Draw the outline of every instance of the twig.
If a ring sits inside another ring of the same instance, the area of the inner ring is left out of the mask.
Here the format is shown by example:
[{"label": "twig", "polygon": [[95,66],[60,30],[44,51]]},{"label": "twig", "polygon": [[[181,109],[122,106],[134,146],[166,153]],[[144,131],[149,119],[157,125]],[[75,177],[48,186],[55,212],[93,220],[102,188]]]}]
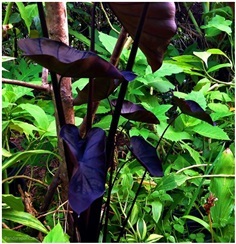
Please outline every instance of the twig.
[{"label": "twig", "polygon": [[24,175],[15,175],[17,176],[12,176],[2,180],[2,183],[9,181],[13,179],[21,178],[28,179],[28,180],[36,182],[44,186],[44,187],[48,187],[49,186],[45,183],[37,179],[35,179],[31,177]]},{"label": "twig", "polygon": [[104,8],[103,3],[100,3],[101,8],[104,13],[108,23],[110,25],[111,29],[115,31],[115,32],[119,34],[120,32],[113,27],[107,14],[105,9]]},{"label": "twig", "polygon": [[48,83],[48,85],[41,85],[31,84],[23,81],[7,79],[6,78],[2,78],[2,83],[15,85],[20,86],[21,86],[34,89],[39,91],[48,92],[46,93],[51,93],[52,89],[51,91],[51,87]]}]

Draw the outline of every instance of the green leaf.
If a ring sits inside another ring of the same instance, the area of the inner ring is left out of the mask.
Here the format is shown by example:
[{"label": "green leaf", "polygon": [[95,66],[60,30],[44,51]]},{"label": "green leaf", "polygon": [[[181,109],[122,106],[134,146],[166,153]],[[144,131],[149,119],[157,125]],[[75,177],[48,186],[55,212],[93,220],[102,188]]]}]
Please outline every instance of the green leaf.
[{"label": "green leaf", "polygon": [[[194,160],[196,163],[196,164],[200,164],[202,163],[201,160],[201,155],[195,150],[187,144],[183,142],[182,143],[182,147],[186,149],[186,151],[187,149],[190,155]],[[206,124],[208,124],[207,122]]]},{"label": "green leaf", "polygon": [[[164,138],[169,140],[172,141],[188,140],[192,140],[192,137],[188,132],[184,131],[179,131],[175,130],[171,125],[167,130],[164,135]],[[168,125],[166,122],[160,121],[160,124],[156,125],[157,132],[159,136],[162,135],[162,134]]]},{"label": "green leaf", "polygon": [[193,131],[203,136],[214,139],[223,140],[230,140],[230,139],[227,134],[224,130],[217,126],[213,126],[208,123],[202,122],[202,123],[195,126],[191,129]]},{"label": "green leaf", "polygon": [[69,238],[69,237],[63,230],[59,222],[58,222],[56,226],[46,235],[43,241],[43,243],[70,243]]},{"label": "green leaf", "polygon": [[40,129],[42,129],[46,131],[49,125],[48,117],[47,116],[44,110],[40,107],[36,105],[27,103],[22,104],[18,105],[18,107],[22,108],[22,109],[27,111],[35,120],[37,125]]},{"label": "green leaf", "polygon": [[37,5],[35,4],[29,5],[25,7],[23,3],[21,2],[16,2],[18,8],[21,16],[25,23],[29,34],[30,32],[30,28],[33,18],[33,17],[37,16]]},{"label": "green leaf", "polygon": [[107,50],[111,55],[113,51],[117,41],[117,38],[114,37],[106,34],[102,32],[98,32],[99,34],[98,36],[100,41],[101,41],[106,50]]},{"label": "green leaf", "polygon": [[[232,23],[232,21],[228,20],[221,16],[216,14],[208,23],[209,24],[201,26],[202,29],[206,29],[209,30],[206,34],[207,36],[211,36],[212,37],[217,35],[220,34],[221,31],[225,32],[229,35],[231,35],[232,31],[231,25]],[[218,32],[214,31],[214,29],[220,30]]]},{"label": "green leaf", "polygon": [[179,174],[177,175],[173,173],[170,174],[165,176],[158,182],[156,190],[158,191],[162,190],[167,191],[172,190],[185,183],[185,181],[189,178],[185,175],[181,175]]},{"label": "green leaf", "polygon": [[150,243],[154,243],[161,239],[163,236],[161,235],[155,234],[151,234],[145,241],[145,242]]},{"label": "green leaf", "polygon": [[233,66],[229,63],[226,63],[222,64],[216,65],[212,67],[207,70],[208,73],[216,71],[222,68],[228,67],[232,67]]},{"label": "green leaf", "polygon": [[181,233],[182,235],[184,232],[184,226],[179,224],[174,224],[173,226],[175,230]]},{"label": "green leaf", "polygon": [[9,157],[13,155],[7,150],[3,148],[2,149],[2,156],[7,157]]},{"label": "green leaf", "polygon": [[[69,34],[73,35],[74,36],[80,41],[84,43],[87,47],[90,47],[90,41],[87,37],[80,33],[71,29],[69,29]],[[95,42],[95,48],[97,52],[105,54],[108,52],[103,48],[97,44]]]},{"label": "green leaf", "polygon": [[21,197],[16,197],[11,194],[2,194],[2,201],[8,205],[8,206],[14,210],[20,211],[24,211],[24,205],[23,205]]},{"label": "green leaf", "polygon": [[18,152],[16,153],[11,157],[4,161],[4,162],[2,166],[2,171],[5,170],[10,167],[17,163],[17,162],[21,160],[28,159],[32,156],[38,155],[41,154],[51,154],[60,159],[60,157],[52,152],[47,150],[28,150],[30,151]]},{"label": "green leaf", "polygon": [[137,204],[135,203],[130,216],[130,221],[131,225],[133,225],[137,223],[139,216],[139,212],[140,210]]},{"label": "green leaf", "polygon": [[22,211],[18,211],[10,209],[3,209],[2,214],[2,218],[8,220],[27,226],[40,231],[47,234],[48,232],[47,230],[37,218],[28,213]]},{"label": "green leaf", "polygon": [[186,218],[194,221],[198,223],[204,227],[204,228],[210,232],[211,232],[209,224],[204,221],[201,219],[197,217],[189,215],[184,215],[186,216],[182,216],[182,218]]},{"label": "green leaf", "polygon": [[208,66],[208,59],[211,55],[211,53],[205,52],[193,52],[193,54],[203,60],[206,66],[207,68]]},{"label": "green leaf", "polygon": [[192,92],[188,94],[185,98],[185,100],[191,100],[195,101],[198,105],[200,105],[203,110],[205,110],[207,106],[206,104],[206,100],[204,94],[202,92],[198,91],[190,91]]},{"label": "green leaf", "polygon": [[35,238],[21,232],[9,229],[2,229],[2,240],[3,242],[12,243],[39,243],[40,241]]},{"label": "green leaf", "polygon": [[136,226],[137,232],[138,235],[141,241],[143,241],[145,238],[147,234],[147,227],[145,221],[143,219],[139,219],[137,222]]},{"label": "green leaf", "polygon": [[12,130],[16,130],[17,131],[21,134],[24,133],[28,139],[29,135],[33,137],[34,137],[33,131],[39,131],[39,129],[33,125],[26,122],[21,121],[17,120],[11,120],[11,121],[10,125],[9,125]]},{"label": "green leaf", "polygon": [[163,64],[162,65],[154,74],[155,77],[164,77],[169,76],[173,74],[177,74],[183,72],[183,68],[180,67],[176,64],[171,63],[169,62],[163,61]]},{"label": "green leaf", "polygon": [[153,218],[156,223],[158,223],[159,220],[162,212],[163,206],[163,204],[159,201],[154,201],[150,204],[152,205],[152,210]]}]

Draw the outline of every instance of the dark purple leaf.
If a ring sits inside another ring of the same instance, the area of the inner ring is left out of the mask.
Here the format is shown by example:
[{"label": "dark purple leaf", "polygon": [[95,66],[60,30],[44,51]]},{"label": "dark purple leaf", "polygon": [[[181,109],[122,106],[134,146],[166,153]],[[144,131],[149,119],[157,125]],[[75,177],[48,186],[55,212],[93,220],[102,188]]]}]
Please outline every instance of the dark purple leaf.
[{"label": "dark purple leaf", "polygon": [[[92,101],[94,102],[102,100],[106,98],[118,87],[121,82],[121,81],[117,79],[101,78],[95,78],[94,81],[93,85],[94,87],[94,91]],[[77,106],[88,102],[89,86],[89,84],[87,84],[78,94],[74,100],[73,104]],[[136,76],[133,72],[127,71],[123,71],[121,72],[124,76],[124,77],[127,81],[131,81],[136,78]]]},{"label": "dark purple leaf", "polygon": [[[175,21],[175,2],[150,2],[144,26],[141,34],[141,38],[139,44],[140,49],[143,51],[147,58],[148,62],[152,68],[153,72],[160,68],[163,58],[164,54],[169,43],[171,39],[175,33],[177,28]],[[134,39],[139,21],[141,14],[143,10],[144,2],[110,2],[109,5],[112,10],[126,30],[131,36]]]},{"label": "dark purple leaf", "polygon": [[180,108],[181,112],[190,116],[197,118],[206,122],[212,125],[214,125],[214,123],[211,118],[210,115],[205,112],[200,106],[197,102],[190,100],[185,100],[181,98],[179,98],[174,96],[173,99],[176,105]]},{"label": "dark purple leaf", "polygon": [[138,160],[148,171],[151,175],[152,176],[156,177],[160,177],[163,176],[163,172],[161,162],[157,155],[156,151],[157,150],[142,138],[143,137],[138,136],[134,136],[130,138],[131,147],[131,151],[133,154]]},{"label": "dark purple leaf", "polygon": [[65,77],[74,77],[79,78],[83,77],[85,78],[106,77],[111,78],[124,79],[124,77],[120,71],[114,66],[98,56],[95,53],[86,51],[79,51],[61,42],[52,40],[47,38],[37,38],[33,39],[22,39],[18,41],[18,46],[24,51],[24,55],[46,68],[52,71]]},{"label": "dark purple leaf", "polygon": [[77,160],[77,167],[74,168],[73,174],[69,184],[69,203],[72,209],[78,214],[86,210],[93,202],[95,200],[103,195],[105,190],[105,173],[106,175],[105,144],[106,140],[105,133],[102,129],[98,128],[92,128],[88,133],[85,139],[81,139],[79,132],[76,126],[72,125],[66,125],[62,127],[60,134],[65,141],[69,147],[71,152]]},{"label": "dark purple leaf", "polygon": [[[124,100],[121,111],[121,115],[127,119],[131,120],[136,121],[147,123],[157,124],[161,123],[159,121],[153,113],[147,110],[141,105],[135,104],[129,101],[125,100]],[[117,106],[116,105],[117,100],[115,99],[111,101],[111,102],[113,106]]]}]

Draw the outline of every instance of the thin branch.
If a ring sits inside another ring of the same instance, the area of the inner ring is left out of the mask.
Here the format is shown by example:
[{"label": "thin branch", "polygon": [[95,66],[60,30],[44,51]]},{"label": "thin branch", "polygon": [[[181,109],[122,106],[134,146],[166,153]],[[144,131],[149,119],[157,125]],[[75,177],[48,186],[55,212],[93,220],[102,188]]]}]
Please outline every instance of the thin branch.
[{"label": "thin branch", "polygon": [[101,8],[104,13],[105,17],[106,17],[107,21],[111,28],[113,30],[117,33],[119,34],[120,32],[113,27],[107,14],[105,9],[104,8],[103,3],[100,3]]},{"label": "thin branch", "polygon": [[49,93],[51,93],[52,89],[51,91],[51,87],[48,83],[48,85],[41,85],[31,84],[23,81],[7,79],[6,78],[2,78],[2,83],[15,85],[20,86],[21,86],[34,89],[35,90],[41,91]]},{"label": "thin branch", "polygon": [[44,187],[48,187],[49,186],[45,183],[37,179],[35,179],[31,177],[24,175],[15,175],[17,176],[12,176],[7,178],[3,180],[2,179],[2,183],[12,180],[20,178],[28,179],[28,180],[36,182],[44,186]]}]

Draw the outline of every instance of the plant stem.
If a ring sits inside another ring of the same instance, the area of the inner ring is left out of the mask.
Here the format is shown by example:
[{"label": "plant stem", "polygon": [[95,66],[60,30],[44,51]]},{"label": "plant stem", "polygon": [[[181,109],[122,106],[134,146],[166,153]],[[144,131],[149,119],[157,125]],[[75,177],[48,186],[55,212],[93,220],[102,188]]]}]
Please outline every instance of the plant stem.
[{"label": "plant stem", "polygon": [[3,25],[7,25],[9,21],[10,16],[12,11],[11,12],[12,8],[12,7],[14,3],[15,2],[9,2],[6,9],[6,13],[4,18]]},{"label": "plant stem", "polygon": [[177,119],[177,116],[178,117],[183,113],[179,113],[176,117],[173,118],[172,119],[161,135],[156,146],[156,151],[158,147],[159,146],[162,139],[164,135],[173,122]]},{"label": "plant stem", "polygon": [[14,175],[16,176],[7,177],[9,178],[4,178],[2,181],[2,183],[12,180],[21,178],[36,182],[37,183],[38,183],[44,186],[44,187],[48,187],[49,186],[45,183],[41,181],[25,175]]},{"label": "plant stem", "polygon": [[42,85],[31,84],[27,82],[17,80],[13,80],[4,78],[2,78],[2,83],[15,85],[24,87],[31,88],[37,91],[41,91],[49,93],[51,92],[51,87],[50,85],[46,85],[42,86]]},{"label": "plant stem", "polygon": [[192,12],[188,7],[186,2],[183,2],[184,5],[187,11],[192,22],[193,23],[196,30],[199,34],[201,36],[202,36],[202,32],[201,29],[200,29],[198,24]]},{"label": "plant stem", "polygon": [[[112,118],[110,129],[108,136],[107,143],[107,167],[111,166],[110,167],[110,173],[109,186],[113,185],[112,184],[112,180],[114,167],[113,157],[114,153],[114,147],[115,135],[118,125],[120,115],[122,106],[128,85],[128,81],[124,80],[121,85],[121,86],[115,109],[114,114]],[[145,20],[148,9],[149,3],[145,3],[143,9],[138,26],[135,37],[134,41],[129,58],[126,69],[126,71],[132,71],[133,63],[134,65],[135,58],[138,48],[138,46],[141,35]],[[103,242],[106,242],[107,231],[109,214],[110,205],[111,191],[110,187],[108,190],[108,194],[106,206],[106,215],[104,227],[104,231]]]}]

